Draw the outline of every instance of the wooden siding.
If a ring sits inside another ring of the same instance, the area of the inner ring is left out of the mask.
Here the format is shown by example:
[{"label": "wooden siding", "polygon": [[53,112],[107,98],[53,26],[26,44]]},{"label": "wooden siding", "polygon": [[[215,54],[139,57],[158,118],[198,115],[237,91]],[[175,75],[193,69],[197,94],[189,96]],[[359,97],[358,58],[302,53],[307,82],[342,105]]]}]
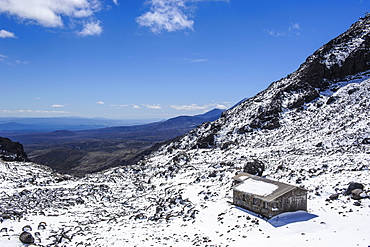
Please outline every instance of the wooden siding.
[{"label": "wooden siding", "polygon": [[264,197],[239,191],[237,188],[242,182],[237,179],[233,180],[238,184],[233,187],[233,204],[243,208],[267,218],[270,218],[284,212],[291,212],[301,210],[307,211],[307,191],[302,188],[259,177],[256,177],[252,175],[248,179],[262,180],[266,182],[270,182],[277,185],[281,186],[276,192]]}]

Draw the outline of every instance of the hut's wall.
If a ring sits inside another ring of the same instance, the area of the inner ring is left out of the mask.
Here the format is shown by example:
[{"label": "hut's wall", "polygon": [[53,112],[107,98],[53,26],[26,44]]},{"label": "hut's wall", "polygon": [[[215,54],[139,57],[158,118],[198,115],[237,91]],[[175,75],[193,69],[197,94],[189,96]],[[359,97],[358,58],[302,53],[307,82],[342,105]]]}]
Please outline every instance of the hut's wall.
[{"label": "hut's wall", "polygon": [[239,206],[248,210],[253,211],[253,196],[236,190],[233,190],[233,204],[237,206]]},{"label": "hut's wall", "polygon": [[307,192],[304,190],[297,187],[293,190],[283,195],[280,200],[282,203],[282,210],[285,212],[289,212],[301,210],[307,211]]},{"label": "hut's wall", "polygon": [[248,194],[235,190],[233,192],[233,201],[234,205],[241,207],[248,210],[265,217],[270,218],[282,212],[281,207],[279,207],[279,203],[274,201],[272,202],[267,202],[255,197],[252,195]]},{"label": "hut's wall", "polygon": [[270,218],[284,212],[290,212],[299,210],[303,210],[307,211],[307,194],[305,190],[299,188],[295,188],[295,189],[279,197],[272,201],[268,202],[255,197],[253,195],[244,193],[237,190],[233,190],[233,201],[234,205],[238,206],[263,216],[267,218]]}]

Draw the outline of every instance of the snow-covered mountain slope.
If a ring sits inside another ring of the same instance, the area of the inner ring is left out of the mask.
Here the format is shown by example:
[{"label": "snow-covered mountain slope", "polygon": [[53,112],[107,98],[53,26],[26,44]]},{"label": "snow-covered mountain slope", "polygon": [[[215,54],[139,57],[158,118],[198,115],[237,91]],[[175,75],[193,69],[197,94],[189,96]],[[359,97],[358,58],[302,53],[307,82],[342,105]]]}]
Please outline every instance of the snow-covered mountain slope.
[{"label": "snow-covered mountain slope", "polygon": [[[314,53],[298,70],[287,77],[273,83],[264,91],[229,110],[218,120],[202,125],[133,166],[115,168],[79,179],[59,175],[46,168],[32,163],[10,162],[0,162],[0,190],[2,197],[0,204],[0,215],[2,219],[0,234],[0,246],[23,246],[17,237],[25,230],[32,234],[37,245],[45,246],[269,246],[370,246],[370,231],[368,223],[370,219],[369,179],[370,147],[370,94],[370,15],[351,26],[349,30]],[[254,158],[265,164],[264,176],[306,188],[308,192],[308,213],[302,212],[287,213],[268,220],[261,219],[230,204],[231,198],[232,177]],[[343,195],[350,182],[362,183],[366,189],[355,201],[351,195]],[[334,194],[338,195],[338,199],[327,199]]]}]

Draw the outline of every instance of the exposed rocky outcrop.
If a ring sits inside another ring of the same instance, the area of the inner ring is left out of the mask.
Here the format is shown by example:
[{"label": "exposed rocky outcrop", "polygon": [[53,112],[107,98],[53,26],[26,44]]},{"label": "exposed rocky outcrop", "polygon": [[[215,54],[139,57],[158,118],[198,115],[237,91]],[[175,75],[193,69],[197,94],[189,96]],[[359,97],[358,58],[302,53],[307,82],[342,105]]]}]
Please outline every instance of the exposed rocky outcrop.
[{"label": "exposed rocky outcrop", "polygon": [[255,159],[250,161],[249,161],[245,164],[243,168],[243,172],[245,172],[253,175],[262,176],[263,173],[265,169],[265,165],[260,161]]},{"label": "exposed rocky outcrop", "polygon": [[[336,38],[327,43],[307,58],[297,71],[278,81],[274,82],[265,90],[253,97],[241,102],[241,103],[228,111],[224,112],[220,119],[211,125],[215,127],[221,125],[224,127],[217,129],[210,129],[206,131],[215,136],[238,117],[239,123],[233,129],[229,128],[227,132],[242,134],[260,130],[273,130],[281,127],[281,114],[287,110],[303,110],[302,106],[319,99],[326,90],[330,90],[334,92],[339,89],[337,82],[342,81],[346,81],[354,79],[350,76],[370,70],[370,16],[368,15],[354,24],[345,32]],[[208,142],[202,142],[206,133],[199,135],[201,131],[198,131],[199,140],[202,147],[206,147]],[[330,104],[337,100],[337,97],[333,96],[328,98],[326,104]],[[356,92],[356,89],[351,89],[350,94]],[[214,143],[221,143],[215,138]],[[206,129],[207,125],[202,127]]]},{"label": "exposed rocky outcrop", "polygon": [[24,151],[23,145],[18,142],[14,142],[7,138],[0,137],[0,158],[4,160],[5,161],[28,161],[27,155]]}]

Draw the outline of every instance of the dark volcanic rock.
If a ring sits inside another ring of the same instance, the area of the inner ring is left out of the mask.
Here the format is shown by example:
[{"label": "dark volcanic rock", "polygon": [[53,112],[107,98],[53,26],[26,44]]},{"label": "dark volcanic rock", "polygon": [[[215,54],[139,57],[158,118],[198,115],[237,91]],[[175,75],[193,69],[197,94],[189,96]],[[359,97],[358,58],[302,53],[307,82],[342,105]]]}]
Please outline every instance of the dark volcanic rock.
[{"label": "dark volcanic rock", "polygon": [[247,162],[242,171],[253,175],[262,176],[263,173],[265,169],[265,166],[261,161],[257,160],[252,160]]},{"label": "dark volcanic rock", "polygon": [[352,199],[357,200],[359,200],[363,198],[361,195],[361,193],[364,191],[361,189],[354,189],[354,191],[353,189],[351,193],[352,195]]},{"label": "dark volcanic rock", "polygon": [[35,240],[31,233],[27,232],[26,233],[25,231],[21,233],[19,237],[19,239],[22,243],[27,244],[32,244],[36,241]]},{"label": "dark volcanic rock", "polygon": [[365,138],[364,140],[363,138],[362,144],[370,144],[370,138]]},{"label": "dark volcanic rock", "polygon": [[24,153],[23,145],[18,142],[14,142],[7,138],[0,137],[0,158],[4,160],[5,161],[29,161],[25,152]]},{"label": "dark volcanic rock", "polygon": [[331,200],[335,200],[339,198],[339,194],[337,193],[335,194],[333,194],[329,196],[330,201]]},{"label": "dark volcanic rock", "polygon": [[210,133],[199,138],[195,146],[193,146],[193,149],[200,148],[210,148],[214,147],[215,143],[215,136],[217,132],[221,129],[221,126],[214,123],[215,122],[211,123],[207,122],[202,125],[206,127],[207,128],[208,126],[211,132],[212,133]]},{"label": "dark volcanic rock", "polygon": [[351,194],[353,190],[358,189],[364,190],[362,189],[364,189],[364,185],[360,183],[355,182],[351,182],[353,183],[350,183],[348,188],[347,189],[344,193],[345,195],[349,195]]},{"label": "dark volcanic rock", "polygon": [[335,97],[331,97],[327,100],[326,104],[328,104],[328,105],[334,102],[339,98]]},{"label": "dark volcanic rock", "polygon": [[352,204],[356,206],[361,206],[361,202],[360,201],[356,201]]},{"label": "dark volcanic rock", "polygon": [[199,139],[199,140],[196,146],[198,148],[209,148],[213,146],[214,144],[214,135],[212,134],[209,135],[203,138]]}]

